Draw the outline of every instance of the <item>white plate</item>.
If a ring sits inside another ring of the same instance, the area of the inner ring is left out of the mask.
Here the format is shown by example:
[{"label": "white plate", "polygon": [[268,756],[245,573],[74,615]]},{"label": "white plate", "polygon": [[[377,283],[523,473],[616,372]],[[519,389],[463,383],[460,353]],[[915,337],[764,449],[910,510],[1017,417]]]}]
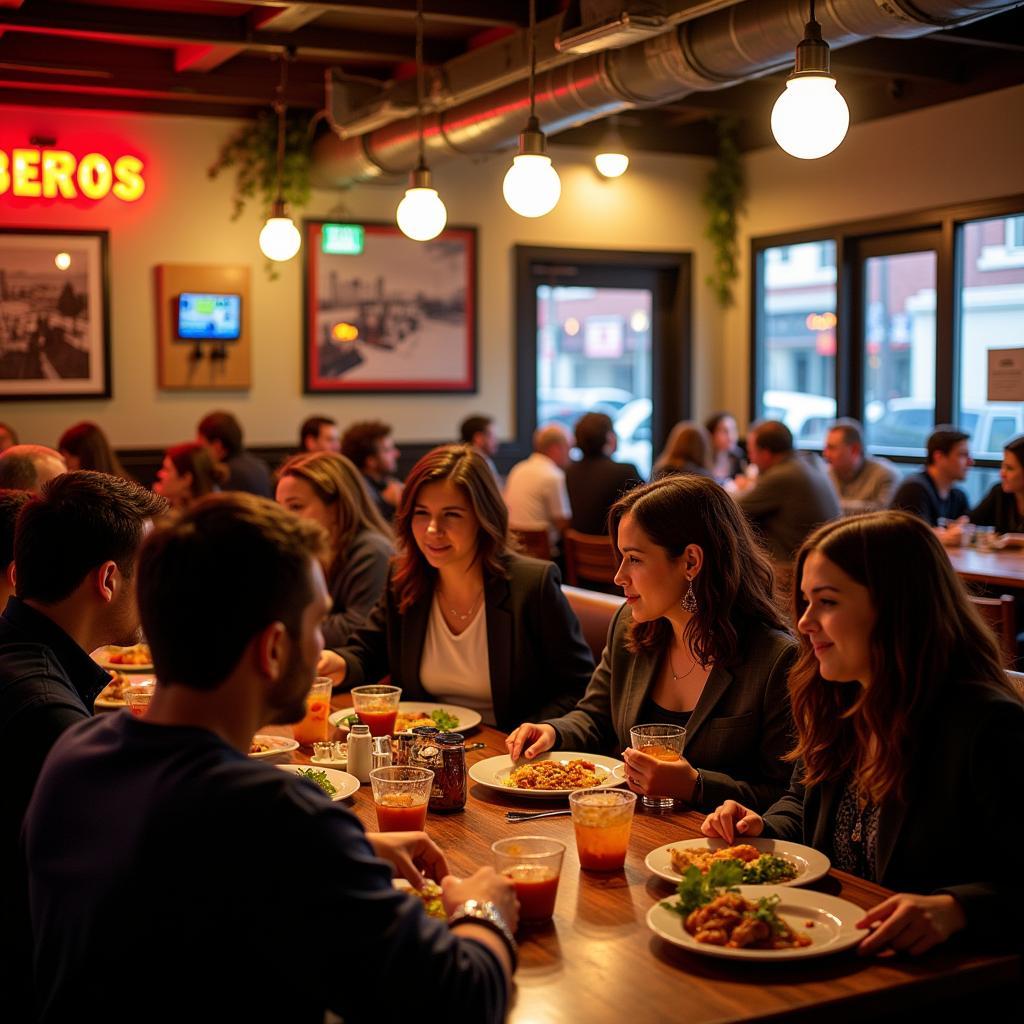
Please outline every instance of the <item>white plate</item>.
[{"label": "white plate", "polygon": [[119,672],[127,674],[142,673],[151,673],[155,670],[152,663],[126,665],[111,663],[109,659],[112,654],[128,649],[126,648],[108,645],[99,648],[92,652],[91,657],[97,664],[111,672]]},{"label": "white plate", "polygon": [[667,844],[651,851],[645,859],[646,866],[655,874],[669,882],[676,883],[683,877],[673,869],[669,850],[673,848],[689,850],[718,850],[732,845],[748,844],[763,852],[774,854],[793,863],[798,869],[797,877],[787,882],[772,883],[781,886],[803,886],[811,883],[826,875],[830,868],[829,858],[817,850],[800,844],[767,838],[739,838],[732,844],[720,839],[695,838]]},{"label": "white plate", "polygon": [[[808,946],[776,950],[732,948],[697,942],[685,929],[683,916],[666,909],[659,901],[647,914],[647,926],[663,939],[694,953],[729,959],[767,961],[807,959],[831,954],[854,947],[868,934],[867,930],[854,928],[855,922],[864,917],[865,911],[846,900],[813,891],[775,886],[740,886],[739,893],[752,902],[774,893],[781,898],[776,912],[795,930],[806,934],[812,941]],[[814,921],[814,927],[807,927],[806,921]]]},{"label": "white plate", "polygon": [[[323,771],[337,791],[329,798],[333,801],[339,801],[353,795],[360,787],[359,780],[354,776],[346,772],[328,768],[315,768],[314,770]],[[309,771],[311,766],[291,764],[276,765],[280,769],[301,777],[303,772]]]},{"label": "white plate", "polygon": [[[99,693],[94,701],[94,710],[112,710],[126,707],[128,703],[122,698],[115,698],[110,695],[109,689],[112,684],[108,684]],[[155,682],[155,677],[151,673],[147,676],[143,675],[137,676],[133,673],[127,676],[131,685],[146,682]]]},{"label": "white plate", "polygon": [[[399,713],[408,715],[422,713],[428,718],[430,712],[439,709],[458,719],[458,727],[452,731],[462,733],[479,725],[482,720],[481,715],[476,711],[465,707],[434,702],[420,702],[402,701],[399,705]],[[346,708],[332,713],[329,719],[330,724],[339,728],[348,728],[342,725],[344,719],[354,714],[354,709]]]},{"label": "white plate", "polygon": [[[469,775],[472,780],[488,788],[518,797],[541,799],[556,799],[566,797],[575,790],[566,789],[556,790],[529,790],[510,787],[504,783],[514,767],[519,766],[507,755],[499,755],[477,762],[469,767]],[[615,770],[623,765],[621,761],[607,756],[565,751],[549,751],[538,756],[530,762],[520,760],[519,764],[529,764],[552,760],[564,763],[578,759],[586,760],[595,764],[600,781],[594,788],[613,788],[622,784],[625,779]]]},{"label": "white plate", "polygon": [[291,752],[298,749],[299,744],[292,738],[274,735],[258,734],[252,739],[268,745],[270,749],[256,753],[249,753],[249,757],[255,759],[267,759]]}]

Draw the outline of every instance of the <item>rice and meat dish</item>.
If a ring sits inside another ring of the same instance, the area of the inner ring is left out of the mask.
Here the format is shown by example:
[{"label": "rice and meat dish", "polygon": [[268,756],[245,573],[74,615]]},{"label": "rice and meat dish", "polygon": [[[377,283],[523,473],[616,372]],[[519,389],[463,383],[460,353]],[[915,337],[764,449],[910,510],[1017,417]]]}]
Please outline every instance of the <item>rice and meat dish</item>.
[{"label": "rice and meat dish", "polygon": [[811,941],[805,934],[794,931],[776,912],[778,896],[760,899],[756,904],[733,892],[723,892],[708,903],[690,912],[685,919],[685,929],[698,942],[726,947],[774,950],[809,946]]},{"label": "rice and meat dish", "polygon": [[788,860],[768,853],[762,853],[750,844],[738,844],[717,850],[674,848],[669,850],[673,870],[683,876],[691,865],[706,874],[713,864],[728,861],[739,862],[743,867],[742,884],[758,884],[775,883],[792,880],[799,874],[797,866]]},{"label": "rice and meat dish", "polygon": [[598,785],[602,782],[595,763],[582,759],[575,759],[568,762],[549,760],[520,766],[512,770],[505,782],[508,787],[529,790],[560,790],[590,788]]}]

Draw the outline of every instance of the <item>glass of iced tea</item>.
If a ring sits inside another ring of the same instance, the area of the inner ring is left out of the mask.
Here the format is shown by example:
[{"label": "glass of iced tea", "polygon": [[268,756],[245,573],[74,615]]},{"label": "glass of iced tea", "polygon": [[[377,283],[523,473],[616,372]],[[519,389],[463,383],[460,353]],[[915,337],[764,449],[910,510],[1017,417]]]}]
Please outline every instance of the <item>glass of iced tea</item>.
[{"label": "glass of iced tea", "polygon": [[[632,727],[630,733],[632,748],[658,760],[668,762],[681,761],[686,732],[684,727],[667,724],[646,724]],[[672,797],[649,794],[643,796],[643,806],[648,809],[659,810],[669,810],[675,805]]]},{"label": "glass of iced tea", "polygon": [[385,685],[366,685],[355,687],[351,690],[354,710],[361,722],[369,727],[371,736],[377,737],[393,734],[402,691],[400,687]]},{"label": "glass of iced tea", "polygon": [[520,921],[545,921],[553,915],[563,857],[566,847],[562,841],[539,836],[523,836],[499,840],[492,844],[496,870],[513,882],[520,905]]},{"label": "glass of iced tea", "polygon": [[148,709],[155,692],[155,681],[151,680],[134,682],[124,686],[123,695],[128,708],[132,715],[136,717],[143,717]]},{"label": "glass of iced tea", "polygon": [[571,792],[569,800],[581,868],[596,871],[615,871],[623,867],[628,846],[636,798],[634,792],[618,789],[593,789]]},{"label": "glass of iced tea", "polygon": [[424,829],[428,804],[435,773],[428,769],[406,766],[390,766],[370,770],[370,780],[377,817],[379,832],[403,831],[420,831]]},{"label": "glass of iced tea", "polygon": [[329,735],[329,721],[332,681],[325,677],[317,677],[306,697],[304,718],[293,726],[293,738],[301,744],[310,745],[327,740]]}]

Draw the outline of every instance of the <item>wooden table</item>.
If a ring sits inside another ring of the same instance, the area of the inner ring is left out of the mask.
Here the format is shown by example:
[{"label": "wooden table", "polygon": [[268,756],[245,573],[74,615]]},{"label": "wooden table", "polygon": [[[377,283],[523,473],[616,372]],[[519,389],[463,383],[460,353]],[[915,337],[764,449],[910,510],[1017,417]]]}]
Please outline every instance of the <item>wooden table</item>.
[{"label": "wooden table", "polygon": [[[937,951],[919,959],[859,960],[853,952],[794,964],[750,965],[693,955],[662,940],[648,930],[644,918],[654,902],[674,895],[673,887],[652,875],[643,864],[647,852],[668,842],[698,836],[702,816],[692,812],[652,815],[637,811],[624,870],[608,875],[580,871],[571,821],[567,816],[511,825],[504,818],[507,809],[543,810],[559,805],[498,794],[472,783],[465,812],[428,816],[427,831],[445,851],[451,871],[462,876],[491,861],[490,843],[510,835],[534,834],[561,839],[567,846],[553,922],[520,930],[520,964],[510,1021],[533,1024],[652,1024],[663,1021],[699,1022],[782,1019],[859,1020],[1009,982],[1020,975],[1020,958]],[[867,909],[888,895],[885,889],[835,870],[816,887]],[[505,752],[503,734],[485,727],[472,731],[467,742],[483,741],[487,748],[467,755],[469,763]],[[347,803],[369,831],[376,828],[375,812],[367,785]],[[294,760],[309,762],[302,747]]]},{"label": "wooden table", "polygon": [[958,575],[965,579],[984,583],[996,587],[1024,589],[1024,550],[1019,549],[996,551],[988,551],[970,547],[946,548],[951,562]]}]

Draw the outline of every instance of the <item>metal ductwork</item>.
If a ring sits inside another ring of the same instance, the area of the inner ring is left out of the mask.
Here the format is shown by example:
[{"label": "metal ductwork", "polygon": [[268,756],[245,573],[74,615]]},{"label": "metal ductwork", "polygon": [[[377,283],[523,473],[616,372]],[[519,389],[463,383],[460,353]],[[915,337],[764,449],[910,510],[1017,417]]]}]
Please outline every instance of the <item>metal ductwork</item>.
[{"label": "metal ductwork", "polygon": [[[749,0],[683,24],[643,42],[590,55],[537,74],[536,112],[545,131],[552,134],[633,107],[662,105],[698,91],[720,89],[790,65],[807,18],[807,0]],[[1020,6],[1019,0],[817,0],[816,13],[824,38],[834,50],[873,37],[910,38],[973,21]],[[526,120],[529,102],[526,84],[519,82],[424,117],[425,144],[431,164],[460,155],[487,152],[513,145]],[[314,147],[312,174],[317,184],[336,187],[408,172],[417,160],[416,119],[408,117],[356,138],[341,139],[334,133],[323,136]]]}]

